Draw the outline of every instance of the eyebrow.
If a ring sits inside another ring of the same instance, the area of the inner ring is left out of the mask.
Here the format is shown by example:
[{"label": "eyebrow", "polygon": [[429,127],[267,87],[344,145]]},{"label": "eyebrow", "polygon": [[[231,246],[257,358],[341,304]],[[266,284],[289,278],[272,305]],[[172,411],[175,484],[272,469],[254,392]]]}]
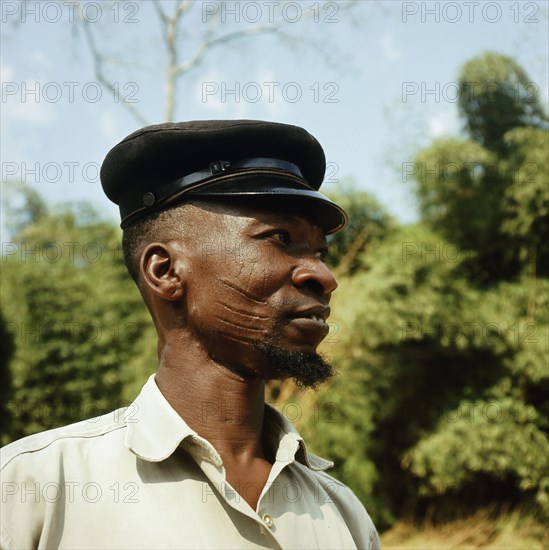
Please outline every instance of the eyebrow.
[{"label": "eyebrow", "polygon": [[282,222],[287,222],[287,223],[308,221],[308,223],[312,223],[304,217],[299,215],[287,214],[276,214],[266,213],[264,219],[253,218],[253,222],[256,222],[262,224],[274,224]]},{"label": "eyebrow", "polygon": [[256,220],[262,223],[276,223],[280,221],[289,222],[298,222],[303,220],[303,218],[299,216],[295,215],[287,214],[266,214],[266,220]]},{"label": "eyebrow", "polygon": [[[257,225],[275,225],[278,223],[288,223],[295,222],[308,221],[304,218],[302,216],[289,214],[267,214],[266,219],[262,219],[252,218],[249,227],[252,228]],[[327,248],[329,245],[326,234],[319,228],[322,233],[321,241],[322,239],[322,247]]]}]

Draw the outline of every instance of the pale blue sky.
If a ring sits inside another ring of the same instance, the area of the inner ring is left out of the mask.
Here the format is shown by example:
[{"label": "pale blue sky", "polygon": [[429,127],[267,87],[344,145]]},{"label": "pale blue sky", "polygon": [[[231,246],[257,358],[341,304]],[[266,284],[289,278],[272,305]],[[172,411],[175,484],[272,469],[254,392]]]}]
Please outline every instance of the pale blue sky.
[{"label": "pale blue sky", "polygon": [[[292,50],[271,37],[255,37],[235,44],[233,49],[218,49],[181,82],[176,119],[225,118],[259,118],[302,125],[321,141],[330,165],[331,181],[352,177],[361,189],[367,190],[404,223],[417,218],[411,182],[403,182],[400,165],[413,159],[414,151],[442,135],[458,135],[460,127],[452,85],[463,63],[488,49],[516,57],[547,102],[547,55],[548,49],[547,2],[375,2],[362,0],[352,13],[341,9],[343,2],[330,3],[324,12],[318,2],[300,1],[301,19],[295,5],[282,12],[281,6],[266,2],[231,2],[240,17],[239,29],[261,14],[261,23],[297,18],[287,26],[290,31],[324,43],[336,61],[328,65],[313,51],[302,47]],[[38,12],[22,14],[19,2],[2,1],[2,69],[1,138],[2,182],[10,176],[17,181],[26,170],[26,179],[51,202],[89,200],[104,215],[115,220],[118,210],[103,196],[96,172],[109,148],[141,125],[115,99],[115,93],[102,90],[100,99],[94,103],[97,86],[89,51],[75,23],[71,23],[70,3],[41,2]],[[131,92],[150,123],[162,122],[165,57],[157,19],[149,2],[120,2],[114,10],[111,2],[86,2],[89,18],[99,18],[92,26],[101,46],[121,56],[111,74],[122,91]],[[184,26],[190,51],[217,2],[203,2]],[[225,14],[225,29],[233,29],[235,14]],[[241,87],[237,103],[234,93],[222,97],[222,91]],[[318,16],[318,22],[305,21],[305,13]],[[403,102],[402,87],[412,91]],[[436,91],[421,98],[421,89]],[[167,10],[173,9],[173,2],[163,2]],[[30,92],[38,84],[38,97]],[[37,163],[40,174],[32,175]]]}]

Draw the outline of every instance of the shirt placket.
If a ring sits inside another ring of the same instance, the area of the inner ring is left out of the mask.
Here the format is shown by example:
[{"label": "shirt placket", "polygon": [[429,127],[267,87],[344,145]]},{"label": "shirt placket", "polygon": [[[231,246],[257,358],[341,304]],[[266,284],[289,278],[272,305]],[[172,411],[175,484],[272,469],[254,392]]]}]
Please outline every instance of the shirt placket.
[{"label": "shirt placket", "polygon": [[257,514],[261,519],[266,528],[270,530],[271,534],[275,537],[280,510],[275,501],[270,499],[269,493],[272,487],[277,485],[277,479],[284,468],[293,462],[299,446],[297,439],[287,433],[281,440],[278,449],[275,462],[272,467],[267,481],[258,501]]},{"label": "shirt placket", "polygon": [[274,522],[273,517],[266,511],[261,514],[261,499],[263,499],[274,479],[286,464],[278,466],[278,460],[273,466],[267,482],[262,492],[258,505],[258,512],[254,511],[245,500],[228,482],[226,478],[226,472],[221,459],[215,448],[205,440],[199,440],[195,439],[188,450],[194,457],[199,467],[211,482],[214,489],[220,494],[227,504],[240,513],[253,520],[258,526],[262,535],[267,537],[266,545],[270,548],[282,550],[282,546],[273,532]]}]

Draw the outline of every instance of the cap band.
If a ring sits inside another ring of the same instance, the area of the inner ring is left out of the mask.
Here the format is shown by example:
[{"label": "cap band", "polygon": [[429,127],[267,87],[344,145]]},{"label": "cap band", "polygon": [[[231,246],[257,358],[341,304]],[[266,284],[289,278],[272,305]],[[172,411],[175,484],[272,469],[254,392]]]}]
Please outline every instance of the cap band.
[{"label": "cap band", "polygon": [[206,179],[224,172],[229,172],[236,169],[247,168],[263,168],[280,169],[294,174],[302,178],[302,174],[297,165],[290,162],[278,159],[270,158],[259,157],[228,161],[217,161],[210,163],[209,167],[185,176],[176,181],[180,182],[185,186],[188,184],[197,183]]},{"label": "cap band", "polygon": [[304,187],[310,188],[303,176],[298,166],[290,162],[279,159],[261,157],[251,158],[227,161],[221,160],[210,163],[209,167],[195,172],[156,188],[153,187],[154,191],[148,191],[137,197],[130,195],[119,202],[122,228],[131,219],[143,215],[146,211],[154,209],[165,200],[175,195],[180,195],[203,185],[208,180],[216,181],[220,177],[226,177],[246,169],[279,170],[298,178]]}]

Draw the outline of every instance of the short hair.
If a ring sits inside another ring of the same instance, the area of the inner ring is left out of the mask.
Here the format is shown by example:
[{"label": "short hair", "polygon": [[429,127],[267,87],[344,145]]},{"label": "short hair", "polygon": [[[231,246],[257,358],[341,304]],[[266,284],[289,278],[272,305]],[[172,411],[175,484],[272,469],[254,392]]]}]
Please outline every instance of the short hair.
[{"label": "short hair", "polygon": [[168,209],[153,213],[147,217],[136,221],[132,224],[124,228],[122,238],[122,249],[124,262],[131,276],[139,287],[139,267],[141,255],[146,246],[153,242],[167,242],[175,238],[181,238],[184,234],[182,219],[182,214],[189,203],[183,203]]}]

